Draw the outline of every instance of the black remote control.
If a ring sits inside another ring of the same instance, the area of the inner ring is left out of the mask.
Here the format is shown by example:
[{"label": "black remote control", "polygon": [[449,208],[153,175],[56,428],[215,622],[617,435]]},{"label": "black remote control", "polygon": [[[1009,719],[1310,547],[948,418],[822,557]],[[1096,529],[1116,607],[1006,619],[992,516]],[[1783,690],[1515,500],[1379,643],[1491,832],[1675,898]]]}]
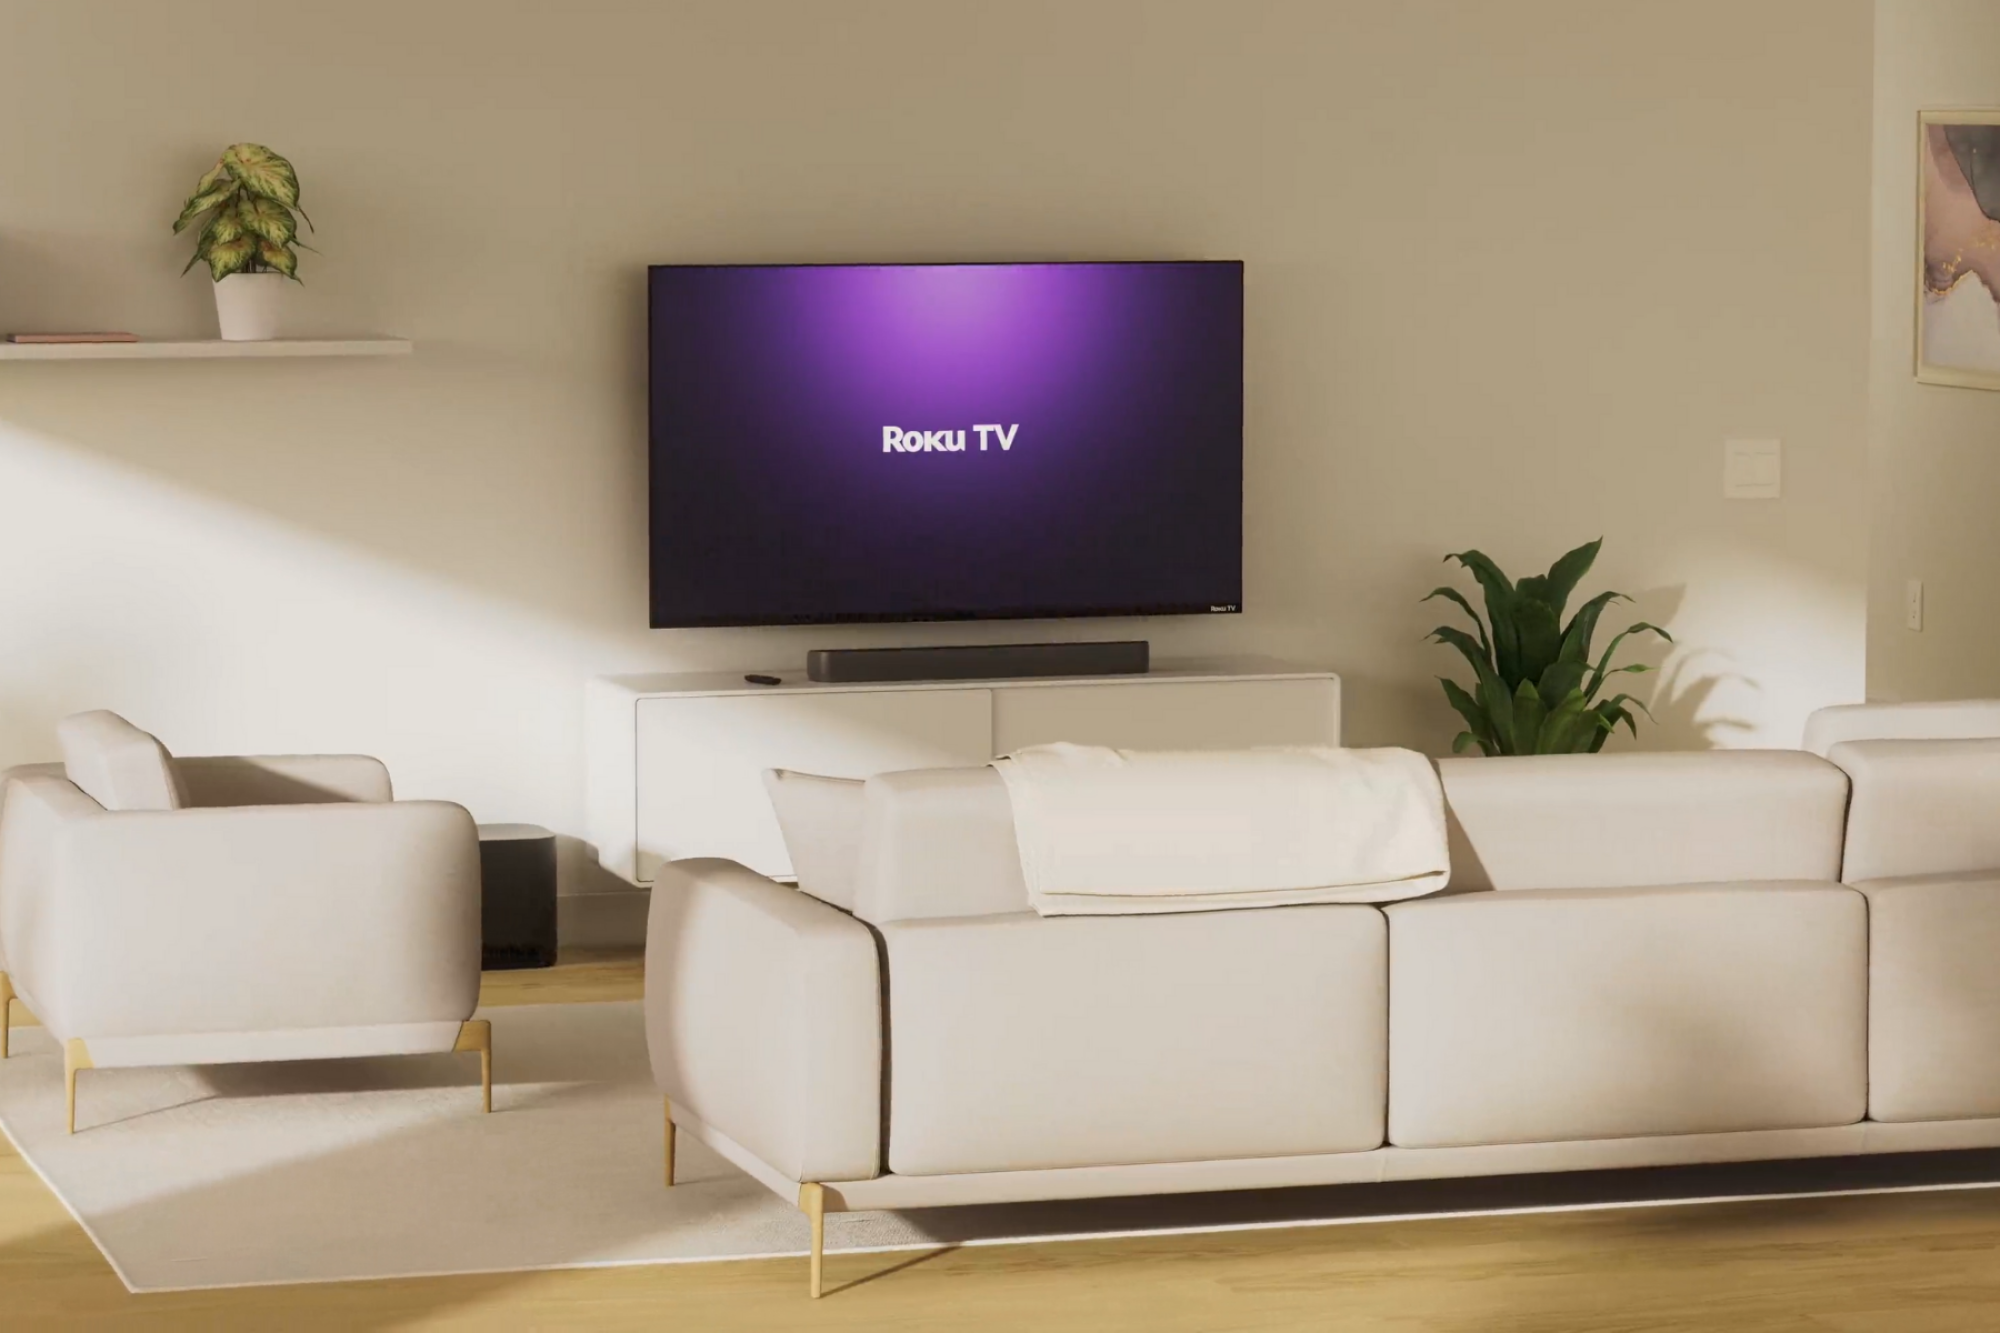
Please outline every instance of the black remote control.
[{"label": "black remote control", "polygon": [[782,684],[781,678],[775,675],[753,673],[744,675],[745,681],[754,685],[767,686],[778,686]]}]

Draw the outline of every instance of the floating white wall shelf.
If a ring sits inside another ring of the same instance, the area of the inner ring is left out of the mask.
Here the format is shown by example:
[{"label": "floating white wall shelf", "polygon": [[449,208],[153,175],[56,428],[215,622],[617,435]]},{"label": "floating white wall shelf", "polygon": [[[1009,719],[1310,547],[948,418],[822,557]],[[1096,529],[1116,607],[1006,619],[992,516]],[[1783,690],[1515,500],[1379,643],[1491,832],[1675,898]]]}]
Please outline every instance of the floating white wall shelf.
[{"label": "floating white wall shelf", "polygon": [[103,360],[393,356],[411,354],[414,345],[408,340],[389,338],[356,338],[352,339],[285,339],[238,342],[215,340],[148,340],[120,343],[27,344],[0,342],[0,360]]}]

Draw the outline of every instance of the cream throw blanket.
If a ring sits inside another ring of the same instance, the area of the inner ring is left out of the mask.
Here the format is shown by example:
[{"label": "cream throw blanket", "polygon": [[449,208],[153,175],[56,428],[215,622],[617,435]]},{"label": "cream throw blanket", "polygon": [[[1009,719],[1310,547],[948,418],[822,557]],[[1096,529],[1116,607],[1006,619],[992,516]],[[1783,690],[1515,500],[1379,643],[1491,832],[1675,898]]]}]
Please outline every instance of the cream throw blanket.
[{"label": "cream throw blanket", "polygon": [[1445,887],[1449,869],[1443,794],[1431,761],[1410,750],[1277,747],[1232,751],[1147,752],[1065,744],[1029,747],[995,762],[1011,798],[1022,867],[1032,905],[1042,915],[1151,913],[1334,902],[1378,902],[1420,896]]}]

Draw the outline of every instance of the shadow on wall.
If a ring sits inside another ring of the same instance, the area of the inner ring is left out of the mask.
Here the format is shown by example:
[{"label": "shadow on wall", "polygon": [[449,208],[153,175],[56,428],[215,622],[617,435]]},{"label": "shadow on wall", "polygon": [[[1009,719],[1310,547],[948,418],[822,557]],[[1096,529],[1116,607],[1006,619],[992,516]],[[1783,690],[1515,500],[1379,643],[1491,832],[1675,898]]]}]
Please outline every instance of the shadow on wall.
[{"label": "shadow on wall", "polygon": [[[1651,715],[1650,725],[1642,715],[1638,740],[1625,733],[1622,748],[1653,750],[1704,750],[1726,748],[1755,730],[1753,723],[1741,717],[1714,715],[1712,708],[1717,691],[1728,685],[1759,695],[1761,684],[1728,668],[1728,656],[1720,651],[1680,642],[1669,644],[1651,635],[1638,635],[1624,641],[1619,660],[1650,666],[1650,672],[1623,677],[1637,686],[1629,691],[1643,701]],[[1628,605],[1637,619],[1662,626],[1671,633],[1687,595],[1686,585],[1673,585],[1639,592]],[[1600,634],[1598,653],[1610,640]],[[1622,615],[1614,623],[1626,623]]]}]

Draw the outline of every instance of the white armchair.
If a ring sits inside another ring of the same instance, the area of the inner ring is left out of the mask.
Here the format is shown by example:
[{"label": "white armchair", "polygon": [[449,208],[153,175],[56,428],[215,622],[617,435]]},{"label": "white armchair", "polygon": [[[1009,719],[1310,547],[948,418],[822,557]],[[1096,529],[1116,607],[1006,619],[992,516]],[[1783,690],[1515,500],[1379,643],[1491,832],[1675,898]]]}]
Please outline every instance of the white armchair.
[{"label": "white armchair", "polygon": [[0,1056],[4,1056],[7,1003],[18,994],[63,1047],[72,1133],[78,1071],[83,1069],[468,1051],[480,1053],[485,1109],[491,1110],[491,1026],[472,1017],[478,998],[481,940],[477,832],[463,807],[435,801],[393,802],[385,767],[361,756],[173,759],[155,739],[110,712],[69,717],[59,727],[65,762],[11,771],[0,808]]}]

